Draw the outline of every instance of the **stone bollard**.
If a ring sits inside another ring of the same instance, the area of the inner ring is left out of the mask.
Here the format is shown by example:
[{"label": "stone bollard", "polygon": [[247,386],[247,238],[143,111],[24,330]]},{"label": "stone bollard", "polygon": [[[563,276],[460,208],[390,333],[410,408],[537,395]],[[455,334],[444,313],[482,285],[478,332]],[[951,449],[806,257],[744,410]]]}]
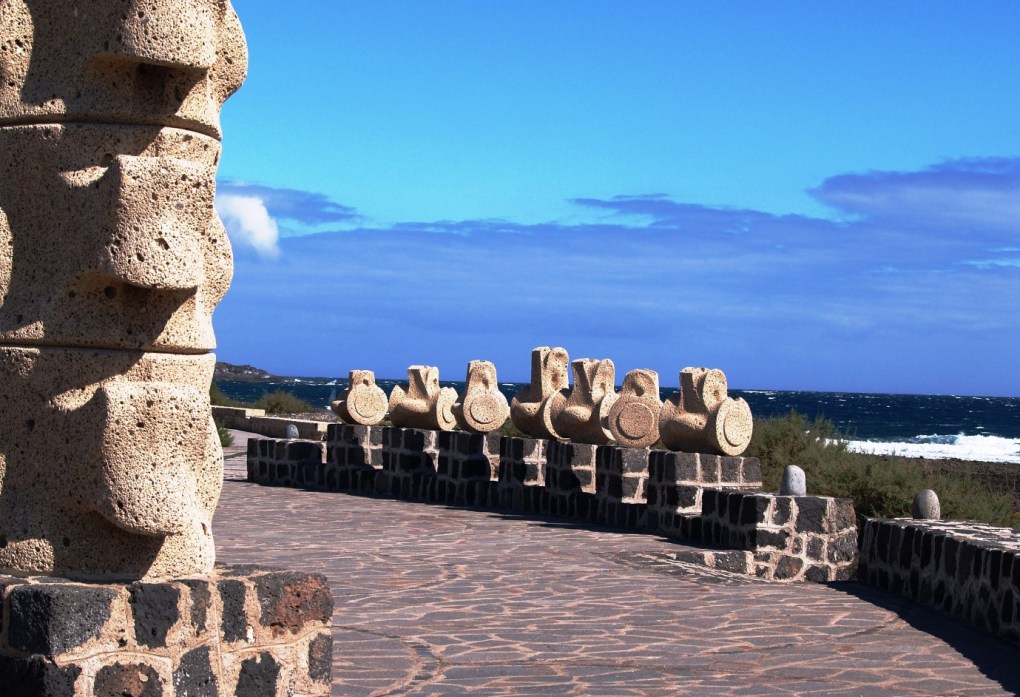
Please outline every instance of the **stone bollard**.
[{"label": "stone bollard", "polygon": [[789,465],[784,468],[779,493],[782,496],[807,496],[806,475],[803,469],[795,465]]},{"label": "stone bollard", "polygon": [[939,498],[933,490],[927,489],[917,493],[912,503],[912,518],[918,520],[941,520],[941,510]]},{"label": "stone bollard", "polygon": [[297,425],[292,423],[288,423],[285,428],[285,432],[284,435],[285,439],[300,439],[300,433]]},{"label": "stone bollard", "polygon": [[510,409],[505,396],[498,389],[498,382],[496,368],[492,362],[475,360],[469,363],[465,383],[465,389],[453,407],[453,412],[458,424],[462,429],[476,433],[488,433],[501,427],[510,415]]},{"label": "stone bollard", "polygon": [[672,450],[694,452],[712,452],[724,455],[737,456],[744,452],[750,442],[753,424],[750,408],[743,399],[728,398],[726,377],[720,369],[686,368],[680,374],[680,391],[666,400],[660,413],[659,424],[660,437],[664,446]]},{"label": "stone bollard", "polygon": [[658,421],[662,403],[659,397],[659,378],[657,372],[652,370],[636,369],[627,373],[618,397],[609,412],[608,427],[613,437],[619,445],[632,448],[648,448],[659,440]]},{"label": "stone bollard", "polygon": [[568,393],[568,369],[569,358],[565,348],[538,347],[532,350],[532,366],[530,386],[519,391],[514,397],[511,403],[511,417],[515,427],[534,438],[561,439],[555,428],[554,423],[565,406]]},{"label": "stone bollard", "polygon": [[609,413],[618,396],[615,392],[615,367],[611,359],[598,360],[585,358],[572,361],[574,381],[573,387],[568,395],[563,409],[557,416],[554,422],[555,431],[562,437],[578,443],[600,445],[607,444],[613,436],[608,429]]},{"label": "stone bollard", "polygon": [[450,431],[457,425],[452,409],[457,399],[457,392],[450,387],[440,388],[439,381],[439,371],[437,367],[416,365],[408,368],[409,385],[406,391],[399,385],[394,386],[389,399],[389,407],[390,419],[395,427],[427,429],[441,431]]},{"label": "stone bollard", "polygon": [[375,382],[375,376],[373,371],[365,370],[352,370],[349,374],[348,386],[341,394],[338,400],[331,402],[330,407],[345,423],[366,426],[373,426],[379,424],[385,417],[387,413],[388,403],[385,393]]}]

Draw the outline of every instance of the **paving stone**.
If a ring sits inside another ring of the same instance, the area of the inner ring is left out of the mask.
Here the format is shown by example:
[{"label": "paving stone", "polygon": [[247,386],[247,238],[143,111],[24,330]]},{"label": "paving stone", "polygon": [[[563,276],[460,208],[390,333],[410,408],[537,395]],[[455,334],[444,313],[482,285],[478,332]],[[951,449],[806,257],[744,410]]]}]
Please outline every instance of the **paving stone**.
[{"label": "paving stone", "polygon": [[261,487],[227,480],[215,520],[218,559],[227,563],[255,563],[325,574],[334,597],[333,695],[735,695],[739,694],[900,695],[1007,695],[1020,692],[1015,649],[937,612],[858,583],[783,585],[681,561],[713,552],[646,535],[627,534],[556,518],[450,508],[337,493]]}]

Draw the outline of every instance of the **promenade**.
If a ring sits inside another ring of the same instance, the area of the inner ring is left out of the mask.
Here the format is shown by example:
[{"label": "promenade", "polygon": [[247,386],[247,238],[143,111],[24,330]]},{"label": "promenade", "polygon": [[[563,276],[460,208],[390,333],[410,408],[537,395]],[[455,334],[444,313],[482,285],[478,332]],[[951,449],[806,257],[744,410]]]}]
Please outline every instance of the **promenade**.
[{"label": "promenade", "polygon": [[538,519],[333,493],[262,487],[245,483],[243,447],[227,448],[226,481],[214,525],[220,562],[261,564],[326,574],[334,595],[334,695],[1010,695],[1020,692],[1020,650],[932,611],[858,584],[779,584],[705,570],[669,559],[678,545],[654,536],[581,528],[564,519]]}]

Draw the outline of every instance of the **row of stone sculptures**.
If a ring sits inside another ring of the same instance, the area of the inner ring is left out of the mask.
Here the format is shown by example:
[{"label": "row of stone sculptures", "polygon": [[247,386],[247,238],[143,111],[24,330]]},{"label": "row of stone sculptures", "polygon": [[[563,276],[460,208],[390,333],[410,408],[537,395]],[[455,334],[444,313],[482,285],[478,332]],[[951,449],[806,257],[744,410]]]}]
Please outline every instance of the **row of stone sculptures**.
[{"label": "row of stone sculptures", "polygon": [[[395,386],[388,399],[369,370],[351,371],[348,387],[330,407],[347,423],[375,426],[388,416],[393,426],[442,430],[462,429],[478,433],[492,432],[511,418],[516,427],[534,438],[548,438],[600,445],[613,441],[625,447],[645,448],[658,442],[672,450],[740,455],[749,444],[752,431],[752,414],[745,400],[728,397],[726,376],[717,369],[685,368],[680,374],[680,391],[663,402],[660,397],[658,373],[640,368],[626,373],[620,393],[615,391],[615,366],[612,360],[578,359],[571,362],[564,348],[540,347],[533,350],[531,384],[517,393],[510,404],[498,389],[496,367],[489,361],[473,361],[469,364],[463,392],[439,385],[439,368],[419,365],[408,368],[408,387]],[[568,386],[568,365],[573,371],[573,388]]]}]

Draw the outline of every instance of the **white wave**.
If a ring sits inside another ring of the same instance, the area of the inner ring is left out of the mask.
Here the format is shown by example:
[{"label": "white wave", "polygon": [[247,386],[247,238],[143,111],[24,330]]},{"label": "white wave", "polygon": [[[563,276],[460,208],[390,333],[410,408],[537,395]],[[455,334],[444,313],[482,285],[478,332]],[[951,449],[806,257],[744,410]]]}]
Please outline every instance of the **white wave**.
[{"label": "white wave", "polygon": [[857,452],[884,455],[897,455],[907,457],[921,457],[931,459],[956,459],[973,461],[1020,464],[1020,440],[986,435],[960,435],[955,436],[939,435],[919,436],[903,441],[894,442],[884,441],[848,441],[848,449]]}]

